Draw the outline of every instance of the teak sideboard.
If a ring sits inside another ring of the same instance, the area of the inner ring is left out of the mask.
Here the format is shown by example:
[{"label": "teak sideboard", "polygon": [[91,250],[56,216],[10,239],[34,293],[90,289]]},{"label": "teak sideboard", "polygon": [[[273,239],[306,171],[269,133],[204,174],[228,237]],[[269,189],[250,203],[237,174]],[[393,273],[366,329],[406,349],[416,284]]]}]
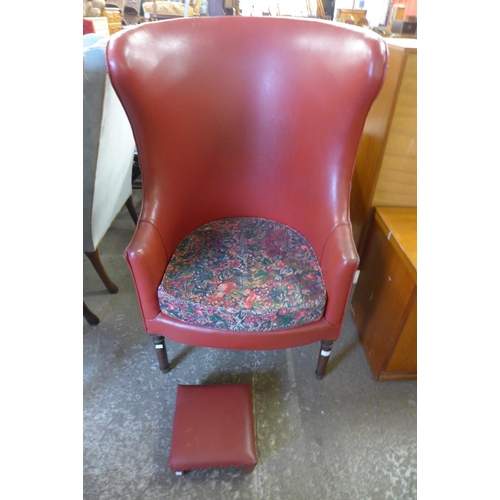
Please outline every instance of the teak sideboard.
[{"label": "teak sideboard", "polygon": [[390,39],[386,40],[389,52],[388,67],[384,84],[367,117],[357,156],[353,179],[350,206],[354,237],[361,260],[360,268],[363,269],[363,256],[366,238],[373,219],[373,206],[392,206],[417,207],[417,39]]},{"label": "teak sideboard", "polygon": [[354,291],[351,303],[351,309],[361,342],[374,377],[379,380],[416,379],[417,375],[417,209],[413,207],[376,207],[375,216],[366,241],[364,266]]}]

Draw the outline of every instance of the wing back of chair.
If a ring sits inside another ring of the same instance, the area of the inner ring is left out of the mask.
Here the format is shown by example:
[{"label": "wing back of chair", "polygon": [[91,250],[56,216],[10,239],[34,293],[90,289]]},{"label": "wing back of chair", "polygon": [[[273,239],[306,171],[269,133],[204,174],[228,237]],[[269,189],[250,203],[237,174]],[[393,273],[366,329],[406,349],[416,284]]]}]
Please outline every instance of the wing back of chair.
[{"label": "wing back of chair", "polygon": [[307,238],[320,259],[330,234],[341,225],[349,224],[349,193],[356,151],[367,112],[383,81],[386,62],[386,48],[382,39],[369,31],[317,21],[274,18],[221,17],[200,19],[181,19],[148,24],[113,37],[108,46],[108,61],[111,78],[132,124],[141,164],[144,196],[142,218],[157,227],[169,256],[184,236],[207,221],[234,216],[248,216],[268,218],[291,226]]},{"label": "wing back of chair", "polygon": [[85,252],[94,252],[118,213],[132,194],[131,176],[135,144],[130,124],[121,104],[108,78],[105,54],[108,37],[103,37],[96,39],[94,34],[91,45],[87,46],[84,39],[83,59],[84,63],[83,76],[83,223],[83,243]]}]

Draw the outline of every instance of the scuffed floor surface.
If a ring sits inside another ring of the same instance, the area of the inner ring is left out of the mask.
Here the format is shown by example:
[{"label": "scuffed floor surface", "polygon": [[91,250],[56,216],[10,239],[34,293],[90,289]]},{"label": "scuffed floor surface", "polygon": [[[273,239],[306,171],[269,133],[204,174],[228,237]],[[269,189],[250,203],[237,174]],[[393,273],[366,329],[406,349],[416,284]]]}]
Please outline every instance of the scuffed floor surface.
[{"label": "scuffed floor surface", "polygon": [[[347,316],[340,339],[335,343],[325,377],[321,382],[313,376],[320,344],[279,351],[245,352],[192,347],[166,340],[172,369],[167,375],[159,372],[153,342],[144,332],[132,281],[122,254],[134,231],[133,223],[125,207],[115,221],[99,247],[102,262],[111,278],[120,288],[116,295],[108,294],[89,261],[83,255],[83,296],[88,306],[101,320],[93,327],[83,320],[84,371],[83,375],[84,431],[83,498],[87,500],[223,499],[256,500],[308,500],[312,498],[335,500],[417,499],[417,385],[415,381],[377,382],[373,379],[351,316]],[[251,381],[252,387],[259,464],[251,474],[229,469],[194,471],[180,477],[173,475],[167,464],[177,384],[235,383]],[[134,203],[139,210],[141,191],[134,190]]]}]

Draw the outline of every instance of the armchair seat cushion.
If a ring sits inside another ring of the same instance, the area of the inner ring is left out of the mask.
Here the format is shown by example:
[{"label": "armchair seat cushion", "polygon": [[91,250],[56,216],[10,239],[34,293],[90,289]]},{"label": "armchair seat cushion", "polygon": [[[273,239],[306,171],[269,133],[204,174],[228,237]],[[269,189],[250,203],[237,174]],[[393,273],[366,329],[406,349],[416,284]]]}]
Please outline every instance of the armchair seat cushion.
[{"label": "armchair seat cushion", "polygon": [[314,251],[305,238],[292,228],[271,220],[245,217],[219,220],[203,225],[185,237],[173,254],[158,290],[160,310],[167,315],[187,323],[212,328],[237,331],[269,331],[295,327],[316,321],[322,317],[326,302],[326,291],[319,263]]}]

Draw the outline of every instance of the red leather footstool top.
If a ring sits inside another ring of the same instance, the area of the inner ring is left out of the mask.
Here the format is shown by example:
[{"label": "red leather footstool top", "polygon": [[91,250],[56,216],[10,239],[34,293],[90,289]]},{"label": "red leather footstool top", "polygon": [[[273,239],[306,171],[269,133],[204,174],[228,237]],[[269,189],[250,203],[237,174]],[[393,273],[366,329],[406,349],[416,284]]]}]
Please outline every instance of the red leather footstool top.
[{"label": "red leather footstool top", "polygon": [[251,384],[196,385],[178,385],[173,425],[172,440],[169,461],[170,469],[179,473],[187,470],[226,467],[247,468],[254,467],[257,462],[251,389]]}]

